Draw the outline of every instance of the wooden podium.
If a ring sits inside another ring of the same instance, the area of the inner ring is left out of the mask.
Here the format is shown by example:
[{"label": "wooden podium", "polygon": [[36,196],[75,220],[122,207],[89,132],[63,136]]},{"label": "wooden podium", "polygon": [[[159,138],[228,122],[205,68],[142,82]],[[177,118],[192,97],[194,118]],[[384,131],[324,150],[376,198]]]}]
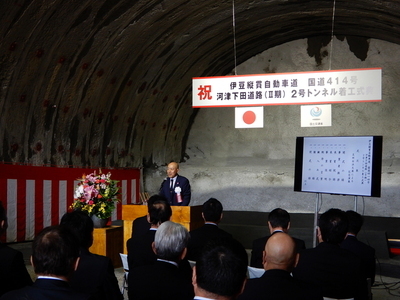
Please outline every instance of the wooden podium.
[{"label": "wooden podium", "polygon": [[[204,224],[204,220],[202,218],[202,206],[171,206],[172,210],[172,216],[171,221],[182,224],[188,231],[192,230],[201,226]],[[135,219],[143,216],[147,215],[147,205],[142,205],[129,204],[125,205],[122,205],[123,234],[123,245],[124,253],[127,253],[126,245],[126,241],[131,238],[132,232],[132,224]]]},{"label": "wooden podium", "polygon": [[108,226],[104,228],[94,228],[93,237],[94,240],[92,245],[89,250],[92,253],[110,257],[109,258],[113,261],[114,268],[121,267],[122,265],[121,259],[119,255],[123,250],[123,226]]}]

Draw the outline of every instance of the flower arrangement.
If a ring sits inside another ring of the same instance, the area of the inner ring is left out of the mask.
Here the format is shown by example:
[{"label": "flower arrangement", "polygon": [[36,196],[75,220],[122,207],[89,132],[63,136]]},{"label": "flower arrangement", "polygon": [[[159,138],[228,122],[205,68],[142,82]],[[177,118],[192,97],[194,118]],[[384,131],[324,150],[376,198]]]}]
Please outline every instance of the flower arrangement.
[{"label": "flower arrangement", "polygon": [[72,209],[84,211],[90,216],[94,215],[101,219],[106,219],[110,217],[115,207],[115,202],[120,202],[117,198],[119,188],[117,185],[117,181],[110,179],[112,173],[102,174],[100,169],[98,176],[95,171],[88,175],[83,174],[82,178],[77,179],[80,181],[75,189],[74,200],[71,206]]}]

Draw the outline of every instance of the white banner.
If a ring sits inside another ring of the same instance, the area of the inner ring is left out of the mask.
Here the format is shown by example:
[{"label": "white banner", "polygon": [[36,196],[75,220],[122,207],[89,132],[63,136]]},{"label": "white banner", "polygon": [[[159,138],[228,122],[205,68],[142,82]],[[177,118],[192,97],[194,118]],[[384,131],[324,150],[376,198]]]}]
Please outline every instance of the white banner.
[{"label": "white banner", "polygon": [[193,107],[199,108],[203,107],[244,106],[286,105],[301,104],[332,103],[380,101],[382,97],[382,68],[372,68],[370,69],[340,70],[273,74],[248,75],[193,78]]}]

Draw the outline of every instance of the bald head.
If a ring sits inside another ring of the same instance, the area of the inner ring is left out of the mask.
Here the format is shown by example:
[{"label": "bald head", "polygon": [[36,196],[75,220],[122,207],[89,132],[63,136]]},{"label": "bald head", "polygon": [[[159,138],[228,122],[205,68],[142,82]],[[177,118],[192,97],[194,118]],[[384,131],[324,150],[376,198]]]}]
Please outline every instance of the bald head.
[{"label": "bald head", "polygon": [[276,269],[281,269],[286,270],[290,272],[297,263],[296,245],[293,239],[286,233],[279,232],[272,235],[267,241],[263,255],[263,264],[265,270]]},{"label": "bald head", "polygon": [[169,178],[173,178],[178,174],[179,170],[179,164],[175,162],[172,162],[168,164],[167,169],[167,175]]}]

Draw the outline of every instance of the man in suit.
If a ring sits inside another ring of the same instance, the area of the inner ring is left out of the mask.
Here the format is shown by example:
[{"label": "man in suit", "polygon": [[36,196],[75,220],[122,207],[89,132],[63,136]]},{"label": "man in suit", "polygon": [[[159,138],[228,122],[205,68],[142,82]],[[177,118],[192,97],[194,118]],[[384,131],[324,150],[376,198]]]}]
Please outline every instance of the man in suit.
[{"label": "man in suit", "polygon": [[348,228],[348,220],[345,212],[339,209],[332,208],[328,210],[320,216],[317,232],[319,243],[315,248],[310,249],[306,249],[300,252],[299,262],[292,272],[294,278],[313,287],[314,290],[319,290],[323,297],[343,299],[351,298],[360,299],[365,299],[362,292],[361,261],[356,255],[347,250],[340,248],[340,244],[345,238]]},{"label": "man in suit", "polygon": [[[341,248],[346,249],[357,255],[361,259],[362,267],[362,271],[366,282],[367,278],[371,287],[374,282],[375,278],[376,265],[375,260],[375,249],[372,247],[358,240],[357,236],[362,227],[364,221],[362,216],[358,213],[354,211],[350,210],[346,212],[349,222],[349,226],[346,238],[344,240],[341,244]],[[368,283],[367,286],[367,293],[369,293]]]},{"label": "man in suit", "polygon": [[32,286],[27,286],[18,290],[11,291],[3,295],[0,300],[14,300],[18,299],[31,300],[41,299],[42,300],[49,300],[53,299],[62,300],[68,300],[73,299],[80,300],[93,299],[88,295],[76,292],[69,286],[68,282],[79,263],[79,242],[77,238],[69,228],[61,226],[53,226],[44,228],[35,238],[32,245],[32,251],[31,262],[35,272],[38,277]]},{"label": "man in suit", "polygon": [[153,264],[157,258],[152,248],[152,244],[154,241],[155,234],[159,226],[164,222],[170,220],[172,215],[172,211],[169,203],[161,199],[156,199],[153,203],[148,209],[147,219],[150,227],[145,234],[139,235],[135,235],[127,241],[128,260],[129,268],[132,271],[133,268],[143,265]]},{"label": "man in suit", "polygon": [[193,269],[193,273],[192,282],[194,287],[195,299],[222,299],[226,300],[235,299],[242,293],[246,281],[247,273],[247,254],[243,246],[234,239],[226,239],[222,238],[211,240],[206,244]]},{"label": "man in suit", "polygon": [[[288,233],[290,226],[290,217],[289,213],[285,210],[280,208],[276,208],[269,213],[268,218],[268,224],[270,235],[265,236],[257,239],[253,241],[252,250],[251,255],[250,266],[257,268],[263,268],[263,252],[267,241],[273,234],[277,232],[281,232]],[[306,248],[305,243],[302,239],[293,238],[296,244],[296,250],[299,252]]]},{"label": "man in suit", "polygon": [[243,294],[239,296],[238,300],[255,300],[259,299],[284,300],[288,299],[295,300],[302,299],[306,300],[317,299],[323,299],[303,288],[290,274],[290,273],[297,263],[299,255],[296,250],[296,244],[292,237],[287,234],[282,232],[274,233],[268,240],[263,251],[263,264],[265,272],[260,278],[249,279],[246,284]]},{"label": "man in suit", "polygon": [[204,203],[203,202],[202,211],[202,217],[205,223],[202,227],[190,231],[190,238],[188,246],[188,250],[187,259],[194,261],[196,261],[200,254],[201,250],[208,240],[216,238],[233,238],[232,235],[223,230],[218,227],[218,225],[221,220],[223,216],[223,207],[220,201],[214,198],[211,198]]},{"label": "man in suit", "polygon": [[179,169],[179,164],[175,162],[170,162],[167,167],[167,178],[165,178],[161,185],[159,193],[162,196],[166,198],[170,205],[177,206],[188,206],[191,199],[191,189],[190,185],[189,180],[185,177],[178,175]]},{"label": "man in suit", "polygon": [[[9,291],[21,288],[28,285],[32,285],[32,281],[30,276],[26,268],[22,253],[0,242],[0,296]],[[6,231],[7,227],[7,219],[6,212],[1,202],[0,203],[0,236]]]},{"label": "man in suit", "polygon": [[115,275],[113,265],[111,259],[108,257],[91,253],[89,250],[93,243],[93,232],[94,228],[92,219],[85,213],[81,211],[74,211],[64,214],[60,221],[60,225],[68,227],[75,233],[79,240],[80,252],[80,262],[70,281],[70,286],[76,291],[93,295],[93,298],[99,300],[122,300],[123,298],[119,288],[118,281]]},{"label": "man in suit", "polygon": [[[131,238],[135,235],[141,235],[146,233],[150,228],[150,222],[149,224],[147,217],[147,213],[145,216],[139,217],[134,220],[132,224],[132,233]],[[147,200],[147,206],[148,208],[152,206],[155,201],[158,200],[167,201],[164,197],[157,194],[152,196]]]},{"label": "man in suit", "polygon": [[154,264],[137,267],[134,271],[129,273],[128,280],[128,293],[129,299],[140,300],[148,299],[149,300],[167,299],[182,300],[188,300],[193,299],[194,294],[191,279],[191,274],[180,270],[179,263],[186,256],[186,248],[189,237],[189,233],[182,225],[170,221],[166,221],[160,225],[155,235],[154,241],[152,245],[154,252],[157,256],[157,260]]}]

